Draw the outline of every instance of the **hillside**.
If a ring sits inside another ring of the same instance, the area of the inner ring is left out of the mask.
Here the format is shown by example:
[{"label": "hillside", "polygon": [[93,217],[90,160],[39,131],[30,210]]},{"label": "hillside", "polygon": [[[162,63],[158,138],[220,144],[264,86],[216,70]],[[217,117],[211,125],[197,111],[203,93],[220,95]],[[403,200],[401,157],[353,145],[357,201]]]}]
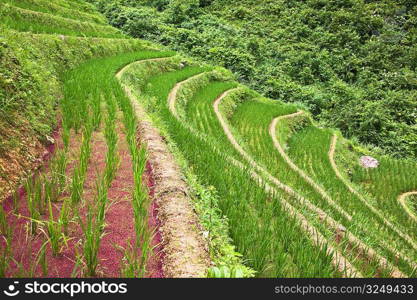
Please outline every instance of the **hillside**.
[{"label": "hillside", "polygon": [[[241,1],[237,7],[232,1],[96,1],[70,0],[9,0],[1,3],[0,63],[0,277],[217,277],[306,277],[311,278],[346,277],[393,278],[416,277],[417,237],[415,134],[414,44],[415,28],[409,26],[415,11],[413,3],[347,1],[342,3],[330,1]],[[388,34],[402,33],[405,40],[401,48],[379,38]],[[402,8],[405,22],[394,28],[388,29],[388,18]],[[408,83],[394,88],[393,83],[403,79]]]},{"label": "hillside", "polygon": [[202,1],[195,0],[179,1],[156,1],[100,0],[95,1],[110,23],[130,35],[156,41],[188,55],[224,66],[234,72],[241,82],[246,83],[266,96],[286,102],[302,103],[323,125],[340,129],[345,136],[356,139],[362,143],[373,147],[378,151],[398,157],[417,158],[417,135],[416,122],[417,114],[416,73],[417,7],[413,1],[400,0],[394,1],[368,1],[358,0],[336,1],[284,1],[274,0],[264,1],[252,0],[235,2],[224,0]]}]

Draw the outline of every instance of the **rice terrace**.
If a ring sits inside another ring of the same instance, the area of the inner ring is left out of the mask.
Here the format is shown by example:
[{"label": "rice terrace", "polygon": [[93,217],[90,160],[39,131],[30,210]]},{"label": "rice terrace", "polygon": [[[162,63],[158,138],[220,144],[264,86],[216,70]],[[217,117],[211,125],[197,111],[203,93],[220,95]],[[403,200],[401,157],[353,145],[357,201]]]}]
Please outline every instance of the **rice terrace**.
[{"label": "rice terrace", "polygon": [[167,1],[91,0],[0,0],[0,277],[182,278],[187,277],[229,278],[304,278],[355,277],[366,278],[415,278],[417,274],[417,6],[413,1],[313,0],[303,1],[259,0]]}]

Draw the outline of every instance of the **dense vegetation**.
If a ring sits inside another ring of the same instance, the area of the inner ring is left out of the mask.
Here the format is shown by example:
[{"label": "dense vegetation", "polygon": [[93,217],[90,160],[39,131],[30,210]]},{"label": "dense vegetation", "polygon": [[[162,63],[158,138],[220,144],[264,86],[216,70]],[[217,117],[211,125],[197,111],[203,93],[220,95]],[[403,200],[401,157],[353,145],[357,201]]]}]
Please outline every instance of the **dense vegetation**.
[{"label": "dense vegetation", "polygon": [[234,1],[226,0],[144,0],[140,1],[122,0],[89,0],[96,3],[112,24],[132,36],[153,40],[185,53],[222,65],[234,72],[240,80],[267,96],[289,102],[300,102],[312,112],[316,118],[328,126],[340,128],[346,137],[355,137],[362,143],[375,146],[376,150],[396,156],[417,158],[417,72],[417,7],[415,1],[403,0],[366,1],[362,0],[328,1],[318,0],[301,1],[261,0]]}]

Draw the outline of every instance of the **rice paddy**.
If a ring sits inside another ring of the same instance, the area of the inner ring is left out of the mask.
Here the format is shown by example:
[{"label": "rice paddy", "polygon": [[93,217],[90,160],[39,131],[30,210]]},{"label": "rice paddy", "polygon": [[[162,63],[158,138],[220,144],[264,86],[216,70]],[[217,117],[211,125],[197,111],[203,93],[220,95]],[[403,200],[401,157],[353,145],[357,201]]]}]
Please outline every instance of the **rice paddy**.
[{"label": "rice paddy", "polygon": [[[309,118],[302,114],[293,118],[286,117],[298,111],[297,107],[261,98],[254,93],[244,89],[236,89],[237,85],[230,79],[223,81],[212,78],[208,80],[192,67],[179,70],[172,68],[171,72],[153,76],[141,83],[144,105],[149,107],[148,101],[152,100],[152,105],[156,105],[158,113],[152,112],[156,119],[160,119],[175,144],[184,154],[194,171],[204,178],[205,184],[214,186],[223,200],[233,195],[230,187],[235,184],[238,177],[224,189],[218,179],[210,179],[211,173],[217,173],[222,170],[217,176],[227,177],[225,173],[232,169],[236,172],[246,174],[246,180],[252,181],[250,189],[256,189],[252,172],[259,172],[264,184],[271,184],[271,178],[262,174],[263,170],[291,189],[294,193],[307,200],[314,210],[308,209],[292,195],[277,186],[278,193],[267,193],[263,195],[265,203],[274,199],[279,206],[281,200],[289,201],[325,238],[328,244],[338,250],[362,276],[402,277],[415,275],[415,263],[414,232],[410,226],[410,220],[404,217],[400,207],[396,208],[395,216],[388,216],[391,212],[374,206],[370,197],[366,204],[363,198],[351,192],[345,182],[337,177],[329,159],[329,149],[333,132],[329,129],[321,129],[315,126]],[[242,149],[234,149],[227,137],[213,108],[213,102],[227,91],[231,92],[223,98],[224,104],[219,104],[234,137]],[[266,246],[258,245],[264,251],[262,255],[254,256],[239,249],[245,249],[245,240],[232,234],[232,239],[242,241],[238,248],[248,260],[248,264],[256,270],[261,277],[273,274],[264,271],[270,267],[263,266],[256,258],[267,256]],[[172,113],[172,104],[167,101],[170,92],[178,82],[185,84],[177,91],[177,110]],[[278,117],[285,117],[276,122],[276,140],[282,146],[283,152],[279,152],[275,146],[270,130],[271,122]],[[209,151],[211,157],[216,153],[228,167],[219,166],[220,162],[205,157]],[[246,165],[244,170],[229,163],[235,159]],[[183,136],[184,142],[180,137],[181,130],[188,132],[187,137]],[[233,213],[229,211],[225,214],[231,221]],[[230,208],[223,204],[222,211],[226,212]],[[191,144],[191,136],[200,142]],[[327,216],[324,225],[322,221],[322,213]],[[246,155],[255,161],[249,164]],[[202,145],[199,152],[195,150],[198,144]],[[329,260],[335,253],[331,251],[328,255]],[[199,166],[202,160],[205,167]],[[257,164],[254,171],[252,163]],[[242,189],[244,184],[237,183]]]},{"label": "rice paddy", "polygon": [[[8,0],[0,5],[1,22],[11,34],[16,31],[65,40],[71,36],[82,37],[92,42],[97,39],[120,38],[120,49],[104,51],[80,64],[58,70],[61,96],[57,102],[58,124],[53,135],[53,145],[38,170],[26,178],[0,206],[0,277],[164,277],[164,236],[161,232],[159,199],[165,196],[155,193],[155,186],[174,180],[172,174],[163,172],[163,163],[154,175],[155,153],[150,153],[143,139],[145,126],[156,128],[173,156],[174,170],[183,177],[181,185],[187,185],[187,193],[182,188],[170,192],[195,200],[188,207],[199,220],[190,222],[204,251],[203,271],[192,276],[211,277],[415,277],[417,270],[417,197],[416,162],[409,160],[399,160],[373,153],[370,149],[343,138],[339,132],[329,128],[322,128],[299,106],[265,98],[241,84],[227,70],[202,63],[150,45],[122,45],[125,36],[113,27],[106,25],[103,16],[96,13],[93,6],[80,1]],[[367,168],[360,162],[363,155],[374,157],[378,163],[375,168]],[[177,219],[176,211],[164,218]],[[155,152],[164,153],[159,147]]]}]

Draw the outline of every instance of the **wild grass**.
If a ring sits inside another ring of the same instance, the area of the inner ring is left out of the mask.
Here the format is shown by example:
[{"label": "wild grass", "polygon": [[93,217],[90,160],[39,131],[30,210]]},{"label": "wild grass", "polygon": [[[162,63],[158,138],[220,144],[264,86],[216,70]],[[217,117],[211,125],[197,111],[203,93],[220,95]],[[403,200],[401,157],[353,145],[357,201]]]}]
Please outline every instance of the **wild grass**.
[{"label": "wild grass", "polygon": [[54,256],[58,256],[61,252],[64,246],[66,246],[68,238],[66,237],[64,227],[67,222],[67,217],[68,209],[66,202],[64,202],[63,207],[61,211],[60,216],[56,221],[54,218],[54,214],[51,201],[49,199],[48,204],[49,219],[44,222],[46,229],[45,234],[50,245]]},{"label": "wild grass", "polygon": [[102,237],[104,236],[105,220],[105,213],[108,201],[107,196],[107,183],[103,180],[97,183],[97,194],[94,204],[87,203],[87,211],[86,220],[83,221],[82,217],[78,215],[78,220],[84,234],[83,249],[83,257],[86,267],[86,275],[93,277],[97,275],[97,268],[99,264],[99,260],[98,255]]},{"label": "wild grass", "polygon": [[[56,194],[61,194],[66,188],[67,179],[66,172],[67,167],[68,163],[68,158],[66,152],[61,150],[58,150],[55,154],[53,159],[51,163],[51,183],[56,191]],[[58,197],[54,197],[55,200]]]}]

